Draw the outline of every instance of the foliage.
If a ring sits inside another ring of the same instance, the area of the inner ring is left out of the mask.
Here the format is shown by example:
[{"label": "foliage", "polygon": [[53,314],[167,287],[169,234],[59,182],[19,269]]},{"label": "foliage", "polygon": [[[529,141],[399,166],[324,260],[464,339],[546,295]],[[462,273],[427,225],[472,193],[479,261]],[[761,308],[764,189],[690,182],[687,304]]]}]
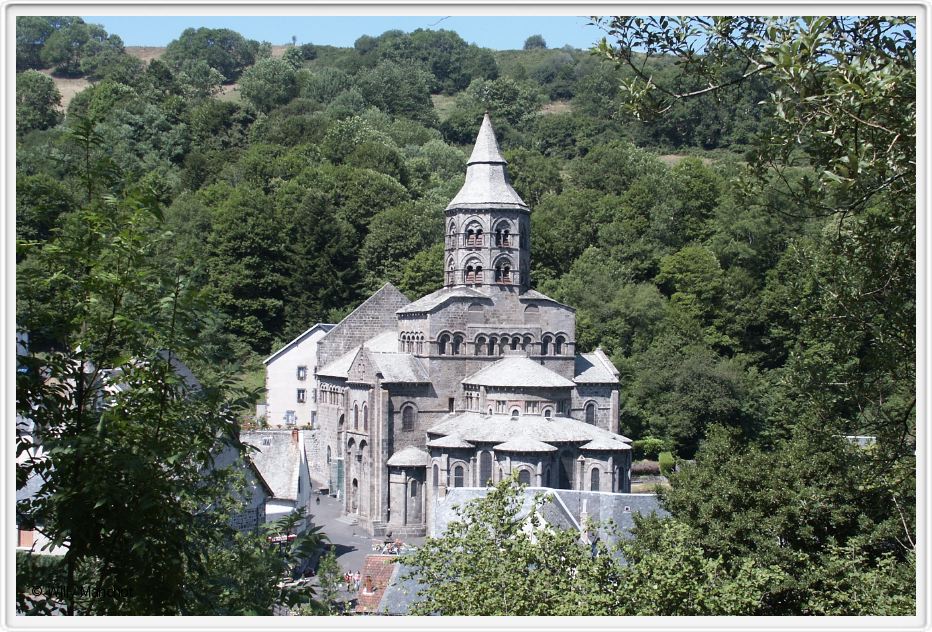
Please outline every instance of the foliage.
[{"label": "foliage", "polygon": [[258,110],[267,113],[274,108],[287,103],[297,95],[298,89],[293,65],[285,59],[263,59],[245,71],[239,81],[242,96],[250,101]]},{"label": "foliage", "polygon": [[657,459],[658,455],[665,449],[665,443],[662,439],[648,435],[633,441],[631,445],[634,450],[634,458],[639,459]]},{"label": "foliage", "polygon": [[668,476],[673,473],[675,465],[675,460],[671,452],[664,451],[659,453],[658,460],[660,471],[663,476]]},{"label": "foliage", "polygon": [[330,546],[321,559],[317,571],[317,575],[320,585],[320,601],[327,615],[339,614],[344,606],[340,600],[339,586],[342,581],[342,574],[341,569],[337,561],[334,547]]},{"label": "foliage", "polygon": [[51,78],[34,70],[28,70],[16,75],[16,129],[18,136],[34,129],[46,129],[57,124],[60,117],[58,110],[61,104],[61,96]]},{"label": "foliage", "polygon": [[546,49],[547,45],[545,40],[542,35],[537,34],[529,36],[525,41],[523,47],[524,50],[541,49]]},{"label": "foliage", "polygon": [[169,43],[161,60],[176,70],[180,70],[186,62],[201,60],[224,76],[224,82],[236,81],[245,68],[256,61],[256,49],[241,35],[228,29],[202,28],[186,28],[178,38]]},{"label": "foliage", "polygon": [[67,76],[74,76],[80,74],[97,74],[97,65],[102,62],[99,58],[115,54],[122,54],[123,50],[122,40],[117,35],[110,35],[99,25],[85,23],[79,18],[74,18],[59,26],[46,38],[40,52],[41,60],[45,66],[54,66],[55,73]]}]

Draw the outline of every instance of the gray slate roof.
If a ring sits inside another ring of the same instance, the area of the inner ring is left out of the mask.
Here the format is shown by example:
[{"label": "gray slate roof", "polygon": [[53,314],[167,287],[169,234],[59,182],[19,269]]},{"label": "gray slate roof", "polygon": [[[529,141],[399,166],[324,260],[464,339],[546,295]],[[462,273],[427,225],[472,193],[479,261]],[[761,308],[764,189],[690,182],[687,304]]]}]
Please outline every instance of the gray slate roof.
[{"label": "gray slate roof", "polygon": [[283,353],[289,350],[295,345],[302,341],[316,330],[321,330],[328,332],[336,326],[335,324],[317,323],[316,324],[276,351],[262,362],[267,364]]},{"label": "gray slate roof", "polygon": [[536,453],[557,451],[557,448],[551,445],[526,436],[520,436],[494,446],[494,450],[501,451],[521,453]]},{"label": "gray slate roof", "polygon": [[597,451],[615,451],[630,450],[632,447],[626,444],[621,441],[613,439],[609,439],[604,437],[596,437],[591,441],[581,446],[581,449]]},{"label": "gray slate roof", "polygon": [[444,448],[448,449],[463,448],[474,448],[474,445],[455,435],[450,435],[431,440],[427,443],[428,447]]},{"label": "gray slate roof", "polygon": [[382,353],[374,352],[370,354],[382,376],[382,381],[386,383],[429,383],[430,379],[426,369],[421,360],[408,353]]},{"label": "gray slate roof", "polygon": [[477,290],[464,286],[451,286],[442,288],[415,301],[399,309],[396,313],[426,313],[431,312],[451,300],[459,298],[468,299],[479,299],[487,303],[491,301],[488,296]]},{"label": "gray slate roof", "polygon": [[318,370],[317,374],[321,376],[346,378],[351,367],[360,349],[364,347],[372,351],[379,352],[397,352],[398,344],[397,332],[393,330],[386,330],[368,340],[360,346],[355,347],[324,367]]},{"label": "gray slate roof", "polygon": [[598,384],[602,383],[617,384],[619,380],[617,370],[601,349],[597,349],[594,353],[586,353],[576,356],[575,361],[574,382],[578,384]]},{"label": "gray slate roof", "polygon": [[390,466],[406,467],[417,467],[426,466],[429,462],[430,456],[423,450],[414,446],[409,446],[391,455],[386,464]]},{"label": "gray slate roof", "polygon": [[573,382],[540,364],[526,357],[513,356],[504,358],[482,369],[462,380],[463,384],[486,386],[513,387],[535,387],[566,388],[576,386]]},{"label": "gray slate roof", "polygon": [[568,417],[559,417],[547,418],[537,415],[521,415],[517,417],[511,417],[504,415],[488,415],[472,412],[449,415],[444,421],[428,429],[428,434],[434,436],[454,437],[473,443],[491,443],[495,445],[502,444],[514,438],[525,438],[550,444],[561,443],[588,443],[596,439],[626,443],[631,442],[628,438]]},{"label": "gray slate roof", "polygon": [[[293,501],[297,499],[298,476],[301,461],[299,452],[302,447],[300,434],[297,442],[293,439],[291,430],[262,430],[241,432],[240,441],[255,447],[257,451],[251,454],[250,458],[263,480],[267,483],[275,498]],[[263,445],[263,439],[268,439],[271,445]]]},{"label": "gray slate roof", "polygon": [[489,116],[485,114],[475,146],[467,164],[466,180],[462,188],[448,205],[446,210],[457,209],[483,209],[492,208],[529,210],[527,205],[509,183],[505,168],[506,162],[499,150]]}]

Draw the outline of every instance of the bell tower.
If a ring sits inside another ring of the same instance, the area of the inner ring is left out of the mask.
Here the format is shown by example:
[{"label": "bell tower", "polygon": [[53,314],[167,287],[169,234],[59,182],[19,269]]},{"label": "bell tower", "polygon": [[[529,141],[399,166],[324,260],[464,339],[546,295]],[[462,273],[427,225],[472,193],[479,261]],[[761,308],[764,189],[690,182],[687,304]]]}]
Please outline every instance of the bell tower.
[{"label": "bell tower", "polygon": [[488,113],[485,113],[474,148],[467,163],[466,179],[463,186],[445,209],[445,232],[444,287],[464,285],[487,292],[516,289],[520,295],[529,289],[530,250],[530,209],[509,183],[506,167],[507,163],[500,151]]}]

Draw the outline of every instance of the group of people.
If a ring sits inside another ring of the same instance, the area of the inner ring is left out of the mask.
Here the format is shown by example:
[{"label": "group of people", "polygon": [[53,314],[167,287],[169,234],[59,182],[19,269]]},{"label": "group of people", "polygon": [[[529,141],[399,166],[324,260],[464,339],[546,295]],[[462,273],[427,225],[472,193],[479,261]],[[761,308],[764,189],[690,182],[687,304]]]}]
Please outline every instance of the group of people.
[{"label": "group of people", "polygon": [[380,545],[379,544],[373,545],[373,550],[381,554],[398,555],[401,551],[404,543],[400,540],[396,540],[393,542],[387,542]]},{"label": "group of people", "polygon": [[343,583],[348,591],[358,592],[360,587],[361,579],[360,571],[355,571],[353,572],[346,572],[343,576]]}]

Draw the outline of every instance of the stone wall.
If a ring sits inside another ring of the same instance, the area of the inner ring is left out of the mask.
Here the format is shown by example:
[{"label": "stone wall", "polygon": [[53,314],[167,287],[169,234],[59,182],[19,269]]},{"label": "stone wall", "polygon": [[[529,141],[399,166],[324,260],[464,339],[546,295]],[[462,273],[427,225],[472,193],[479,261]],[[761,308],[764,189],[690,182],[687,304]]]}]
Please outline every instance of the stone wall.
[{"label": "stone wall", "polygon": [[397,330],[397,318],[394,312],[411,302],[397,288],[387,283],[340,322],[318,343],[317,357],[319,366],[323,367],[355,347],[387,330]]}]

